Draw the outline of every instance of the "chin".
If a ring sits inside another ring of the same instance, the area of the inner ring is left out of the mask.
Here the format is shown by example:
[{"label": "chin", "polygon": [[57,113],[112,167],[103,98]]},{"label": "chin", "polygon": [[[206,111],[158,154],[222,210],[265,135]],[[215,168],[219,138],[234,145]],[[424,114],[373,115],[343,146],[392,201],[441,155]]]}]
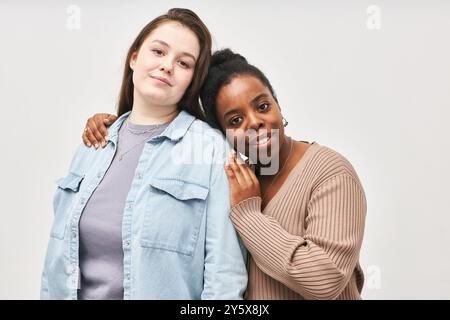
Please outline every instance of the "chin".
[{"label": "chin", "polygon": [[152,105],[167,106],[171,106],[176,105],[176,102],[172,101],[174,99],[170,99],[166,94],[158,92],[155,90],[156,91],[145,92],[141,93],[146,102],[147,102]]}]

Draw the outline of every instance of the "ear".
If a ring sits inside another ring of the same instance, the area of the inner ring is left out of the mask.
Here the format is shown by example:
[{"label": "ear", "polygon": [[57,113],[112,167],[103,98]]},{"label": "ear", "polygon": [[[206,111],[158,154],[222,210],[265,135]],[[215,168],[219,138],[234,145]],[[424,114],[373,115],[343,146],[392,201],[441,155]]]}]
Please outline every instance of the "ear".
[{"label": "ear", "polygon": [[132,53],[129,64],[130,68],[134,71],[134,68],[135,66],[138,53],[136,51]]}]

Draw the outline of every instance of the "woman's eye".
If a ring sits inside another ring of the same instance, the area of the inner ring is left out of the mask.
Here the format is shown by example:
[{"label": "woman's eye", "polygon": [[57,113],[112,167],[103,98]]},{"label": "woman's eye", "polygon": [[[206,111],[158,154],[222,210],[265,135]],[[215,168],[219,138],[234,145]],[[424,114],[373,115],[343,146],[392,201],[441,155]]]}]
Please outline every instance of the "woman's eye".
[{"label": "woman's eye", "polygon": [[263,111],[267,110],[270,106],[270,104],[266,103],[264,103],[258,106],[259,111],[260,110]]},{"label": "woman's eye", "polygon": [[187,63],[181,60],[179,62],[180,66],[187,69],[188,68],[190,68],[190,65]]},{"label": "woman's eye", "polygon": [[236,118],[232,118],[229,122],[229,124],[233,126],[237,125],[241,122],[242,118],[240,117],[234,117]]},{"label": "woman's eye", "polygon": [[163,51],[158,49],[153,49],[152,51],[156,54],[154,55],[161,56],[163,55]]}]

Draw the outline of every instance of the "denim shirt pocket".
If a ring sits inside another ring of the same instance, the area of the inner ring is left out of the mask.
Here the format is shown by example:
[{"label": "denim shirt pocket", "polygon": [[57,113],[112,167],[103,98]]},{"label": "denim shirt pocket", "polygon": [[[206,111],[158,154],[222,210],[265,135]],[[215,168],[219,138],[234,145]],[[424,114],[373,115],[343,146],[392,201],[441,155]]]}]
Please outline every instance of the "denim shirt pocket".
[{"label": "denim shirt pocket", "polygon": [[197,184],[174,178],[153,178],[150,182],[149,191],[141,239],[141,246],[145,247],[170,251],[189,256],[193,255],[197,242],[208,195],[209,189]]},{"label": "denim shirt pocket", "polygon": [[60,179],[56,182],[58,187],[54,196],[53,204],[54,212],[54,219],[51,231],[51,237],[59,239],[63,239],[65,234],[66,222],[69,212],[71,209],[76,195],[79,190],[80,185],[84,177],[74,173],[70,173],[65,177]]}]

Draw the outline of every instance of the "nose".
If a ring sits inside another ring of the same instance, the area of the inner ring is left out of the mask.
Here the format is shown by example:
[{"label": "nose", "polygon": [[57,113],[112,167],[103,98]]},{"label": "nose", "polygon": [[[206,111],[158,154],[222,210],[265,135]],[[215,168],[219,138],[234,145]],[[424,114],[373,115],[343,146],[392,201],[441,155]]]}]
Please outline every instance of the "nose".
[{"label": "nose", "polygon": [[263,127],[264,126],[264,122],[258,115],[254,114],[250,114],[248,117],[248,129],[252,129],[256,131],[257,131]]},{"label": "nose", "polygon": [[160,71],[170,74],[172,74],[173,70],[173,65],[169,59],[165,59],[167,60],[162,61],[159,70],[160,68]]}]

